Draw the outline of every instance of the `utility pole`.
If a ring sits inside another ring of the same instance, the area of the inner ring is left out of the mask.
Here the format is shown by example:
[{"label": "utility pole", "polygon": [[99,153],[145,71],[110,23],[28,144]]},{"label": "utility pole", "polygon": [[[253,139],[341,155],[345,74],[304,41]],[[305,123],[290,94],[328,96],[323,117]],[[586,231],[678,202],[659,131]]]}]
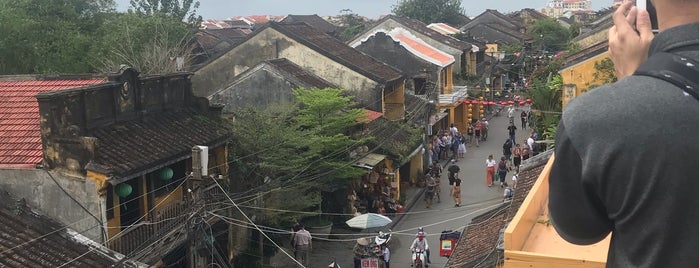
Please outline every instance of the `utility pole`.
[{"label": "utility pole", "polygon": [[197,185],[202,179],[201,156],[201,148],[198,146],[192,146],[192,175],[186,183],[187,187],[185,195],[186,197],[188,207],[192,214],[188,218],[186,223],[188,243],[189,263],[190,268],[196,268],[196,252],[195,248],[196,244],[195,237],[192,232],[193,227],[192,222],[195,218],[194,213],[199,210],[195,206],[196,203],[194,199],[196,196],[194,193],[198,185]]}]

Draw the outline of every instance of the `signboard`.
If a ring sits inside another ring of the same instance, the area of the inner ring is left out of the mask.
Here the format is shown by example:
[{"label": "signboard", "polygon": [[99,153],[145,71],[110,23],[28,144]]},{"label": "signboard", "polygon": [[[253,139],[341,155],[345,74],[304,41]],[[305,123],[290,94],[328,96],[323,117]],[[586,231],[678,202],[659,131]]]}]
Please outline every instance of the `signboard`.
[{"label": "signboard", "polygon": [[365,258],[361,259],[361,268],[379,268],[379,259],[377,258]]}]

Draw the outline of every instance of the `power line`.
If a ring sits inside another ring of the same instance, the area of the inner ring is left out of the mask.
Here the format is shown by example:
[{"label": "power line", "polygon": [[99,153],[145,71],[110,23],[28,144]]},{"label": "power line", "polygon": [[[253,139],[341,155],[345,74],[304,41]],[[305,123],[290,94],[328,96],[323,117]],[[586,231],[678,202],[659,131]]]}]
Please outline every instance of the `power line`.
[{"label": "power line", "polygon": [[227,198],[236,208],[250,223],[251,224],[276,247],[281,251],[288,257],[301,266],[301,267],[305,267],[305,266],[295,259],[275,242],[256,225],[228,195],[227,193],[219,183],[215,180],[213,180],[221,191],[224,193]]}]

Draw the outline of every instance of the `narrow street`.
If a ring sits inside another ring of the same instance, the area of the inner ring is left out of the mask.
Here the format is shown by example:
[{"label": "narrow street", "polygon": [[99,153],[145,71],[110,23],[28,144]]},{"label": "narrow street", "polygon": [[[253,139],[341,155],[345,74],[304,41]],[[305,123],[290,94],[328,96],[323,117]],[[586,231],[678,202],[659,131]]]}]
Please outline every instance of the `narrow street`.
[{"label": "narrow street", "polygon": [[[459,159],[456,163],[460,168],[459,176],[462,180],[462,207],[454,207],[455,203],[450,195],[446,169],[450,164],[445,161],[440,162],[444,165],[444,173],[441,180],[441,202],[433,204],[428,210],[422,198],[408,211],[421,213],[406,215],[403,219],[395,228],[395,240],[391,240],[391,266],[396,267],[410,267],[410,245],[414,239],[418,227],[424,227],[430,249],[431,267],[444,267],[448,259],[439,256],[440,240],[440,233],[445,230],[455,230],[462,231],[472,218],[500,204],[503,199],[503,189],[498,184],[488,188],[485,182],[485,162],[488,155],[492,154],[497,162],[502,155],[502,145],[509,136],[507,131],[508,121],[505,109],[499,115],[489,120],[489,136],[487,141],[483,142],[477,148],[474,143],[468,148],[464,159]],[[520,110],[516,110],[515,123],[519,123],[516,139],[519,143],[527,137],[529,129],[522,131],[519,116]],[[506,178],[511,178],[511,171]]]},{"label": "narrow street", "polygon": [[[445,159],[440,162],[444,167],[444,173],[441,180],[441,202],[434,202],[431,208],[427,209],[422,194],[412,207],[409,200],[406,210],[407,214],[392,228],[393,236],[389,244],[391,252],[391,267],[410,267],[410,254],[409,247],[414,239],[418,227],[424,227],[431,253],[431,267],[444,267],[448,259],[439,255],[441,232],[445,230],[454,230],[463,231],[465,226],[475,217],[500,204],[503,198],[503,189],[498,184],[488,188],[485,182],[485,161],[488,155],[492,154],[497,162],[502,155],[502,145],[508,137],[507,127],[508,123],[506,108],[499,115],[489,120],[490,128],[488,140],[480,143],[479,148],[473,144],[467,148],[467,152],[464,159],[459,159],[456,164],[461,168],[460,177],[462,181],[462,207],[455,207],[450,194],[446,170],[449,164]],[[346,235],[333,233],[330,239],[314,238],[309,267],[326,267],[332,260],[336,260],[342,268],[353,268],[353,248],[358,235],[374,236],[368,231],[347,231]],[[530,129],[522,130],[519,115],[522,110],[515,110],[515,124],[517,128],[516,139],[519,144],[523,142],[529,133]],[[287,265],[288,260],[283,261],[272,263],[274,267],[297,267]],[[415,187],[408,191],[413,196],[421,191]],[[507,180],[511,179],[512,171],[507,174]]]}]

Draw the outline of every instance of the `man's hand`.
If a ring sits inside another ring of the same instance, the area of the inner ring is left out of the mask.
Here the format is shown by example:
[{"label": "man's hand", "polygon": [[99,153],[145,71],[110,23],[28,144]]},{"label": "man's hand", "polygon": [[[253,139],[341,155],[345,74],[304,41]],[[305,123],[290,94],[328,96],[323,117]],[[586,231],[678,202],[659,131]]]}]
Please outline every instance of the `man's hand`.
[{"label": "man's hand", "polygon": [[651,29],[651,24],[649,15],[646,10],[639,10],[634,6],[632,0],[626,0],[615,12],[613,15],[614,26],[610,28],[608,33],[609,37],[609,52],[619,79],[632,75],[641,64],[647,59],[648,55],[649,46],[654,36]]}]

